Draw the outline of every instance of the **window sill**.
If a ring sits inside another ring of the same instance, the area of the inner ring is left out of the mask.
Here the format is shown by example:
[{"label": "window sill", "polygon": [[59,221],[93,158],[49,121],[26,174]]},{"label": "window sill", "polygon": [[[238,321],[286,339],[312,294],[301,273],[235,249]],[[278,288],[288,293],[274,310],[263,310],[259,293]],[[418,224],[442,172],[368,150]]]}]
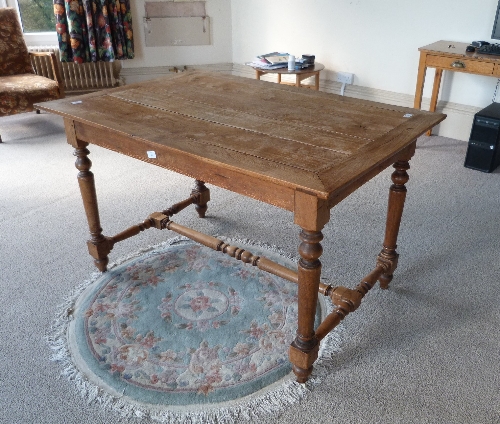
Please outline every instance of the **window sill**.
[{"label": "window sill", "polygon": [[26,33],[23,34],[25,41],[28,46],[57,46],[58,44],[57,35],[55,31],[53,32]]}]

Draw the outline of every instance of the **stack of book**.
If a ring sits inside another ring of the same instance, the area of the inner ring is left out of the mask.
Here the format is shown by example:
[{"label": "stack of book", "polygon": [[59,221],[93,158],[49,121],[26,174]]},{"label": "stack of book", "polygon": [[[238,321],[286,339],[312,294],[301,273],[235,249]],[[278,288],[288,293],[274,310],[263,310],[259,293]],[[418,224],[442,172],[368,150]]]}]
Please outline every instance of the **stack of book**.
[{"label": "stack of book", "polygon": [[[270,70],[282,68],[286,68],[288,66],[288,62],[289,54],[280,52],[273,52],[257,56],[252,62],[245,63],[252,67],[264,70]],[[295,61],[295,68],[300,69],[309,65],[305,60],[297,57]]]}]

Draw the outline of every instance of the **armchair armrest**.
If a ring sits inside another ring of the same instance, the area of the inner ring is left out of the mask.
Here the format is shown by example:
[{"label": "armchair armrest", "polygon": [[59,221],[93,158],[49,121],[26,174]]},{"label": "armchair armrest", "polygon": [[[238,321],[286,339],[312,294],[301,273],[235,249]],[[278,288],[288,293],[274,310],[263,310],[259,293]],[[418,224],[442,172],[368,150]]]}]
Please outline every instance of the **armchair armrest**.
[{"label": "armchair armrest", "polygon": [[[60,70],[58,61],[54,52],[29,52],[31,58],[40,57],[49,57],[52,73],[54,77],[53,79],[58,83],[60,90],[61,98],[65,98],[65,91],[64,82],[62,78]],[[34,66],[35,73],[38,74],[36,66]],[[41,75],[44,76],[46,75]]]}]

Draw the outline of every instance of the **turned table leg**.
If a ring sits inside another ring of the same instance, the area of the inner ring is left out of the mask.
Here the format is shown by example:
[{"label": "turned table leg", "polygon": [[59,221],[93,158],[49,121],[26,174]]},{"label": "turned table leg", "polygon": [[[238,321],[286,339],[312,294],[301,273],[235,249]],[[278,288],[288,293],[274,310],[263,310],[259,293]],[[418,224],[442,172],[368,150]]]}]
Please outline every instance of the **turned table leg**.
[{"label": "turned table leg", "polygon": [[385,236],[382,250],[378,256],[377,263],[381,264],[386,270],[379,279],[381,288],[386,290],[393,277],[393,273],[397,266],[398,258],[398,253],[396,252],[398,235],[403,211],[406,194],[407,190],[405,186],[409,179],[407,172],[410,166],[408,161],[398,161],[392,166],[396,169],[392,174],[392,179],[393,183],[390,188],[388,206]]},{"label": "turned table leg", "polygon": [[321,270],[321,263],[319,259],[322,253],[322,247],[320,241],[324,238],[321,232],[302,230],[300,234],[301,243],[299,247],[299,253],[301,257],[298,264],[298,327],[296,337],[290,348],[290,360],[293,365],[293,370],[299,383],[305,383],[313,369],[313,364],[318,356],[319,342],[315,336],[315,331],[314,327]]},{"label": "turned table leg", "polygon": [[199,180],[195,180],[195,186],[190,195],[197,195],[197,200],[195,203],[195,208],[200,218],[204,218],[206,213],[207,208],[207,204],[210,199],[210,193],[209,189],[205,186],[204,182]]},{"label": "turned table leg", "polygon": [[290,346],[289,357],[295,374],[299,383],[305,383],[313,370],[313,364],[318,357],[319,343],[314,326],[320,281],[321,267],[320,257],[323,249],[320,243],[323,238],[321,231],[330,218],[330,209],[326,200],[320,199],[309,193],[296,191],[294,203],[294,223],[301,227],[299,251],[300,257],[298,265],[298,321],[296,338]]},{"label": "turned table leg", "polygon": [[102,272],[106,271],[108,262],[108,255],[111,249],[108,240],[102,234],[102,230],[100,223],[96,192],[93,173],[90,170],[92,163],[88,157],[89,151],[86,147],[89,145],[85,142],[77,141],[74,154],[77,158],[74,164],[79,171],[77,176],[85,211],[87,217],[91,238],[87,243],[90,255],[94,258],[94,262],[98,269]]}]

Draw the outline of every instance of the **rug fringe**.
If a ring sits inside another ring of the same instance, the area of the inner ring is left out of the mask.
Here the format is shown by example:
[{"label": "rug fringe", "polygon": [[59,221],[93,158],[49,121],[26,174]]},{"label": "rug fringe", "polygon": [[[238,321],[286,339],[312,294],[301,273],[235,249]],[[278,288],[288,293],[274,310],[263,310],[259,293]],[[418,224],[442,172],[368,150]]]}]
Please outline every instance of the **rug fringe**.
[{"label": "rug fringe", "polygon": [[[78,391],[86,400],[88,404],[97,404],[104,408],[115,412],[125,419],[135,418],[148,419],[161,423],[184,424],[227,424],[244,421],[256,421],[281,414],[289,407],[305,398],[334,368],[331,359],[332,355],[339,352],[343,332],[341,326],[324,338],[321,344],[318,359],[315,363],[314,370],[306,384],[300,384],[291,379],[281,383],[264,394],[249,395],[246,399],[232,401],[238,405],[215,404],[211,406],[203,405],[193,405],[188,408],[197,408],[196,412],[186,410],[187,408],[167,405],[146,407],[139,405],[123,396],[113,396],[90,381],[73,363],[71,353],[68,346],[67,332],[78,297],[103,274],[97,272],[92,274],[90,279],[77,286],[60,306],[49,333],[45,338],[52,351],[51,360],[62,365],[61,375],[74,383]],[[179,236],[159,244],[142,249],[109,265],[109,269],[121,264],[141,254],[151,252],[152,255],[158,248],[183,242],[191,242],[187,237]],[[229,239],[225,241],[268,249],[290,260],[296,261],[297,258],[287,254],[277,247],[245,239]],[[330,313],[334,307],[328,302],[323,302],[324,315]]]}]

